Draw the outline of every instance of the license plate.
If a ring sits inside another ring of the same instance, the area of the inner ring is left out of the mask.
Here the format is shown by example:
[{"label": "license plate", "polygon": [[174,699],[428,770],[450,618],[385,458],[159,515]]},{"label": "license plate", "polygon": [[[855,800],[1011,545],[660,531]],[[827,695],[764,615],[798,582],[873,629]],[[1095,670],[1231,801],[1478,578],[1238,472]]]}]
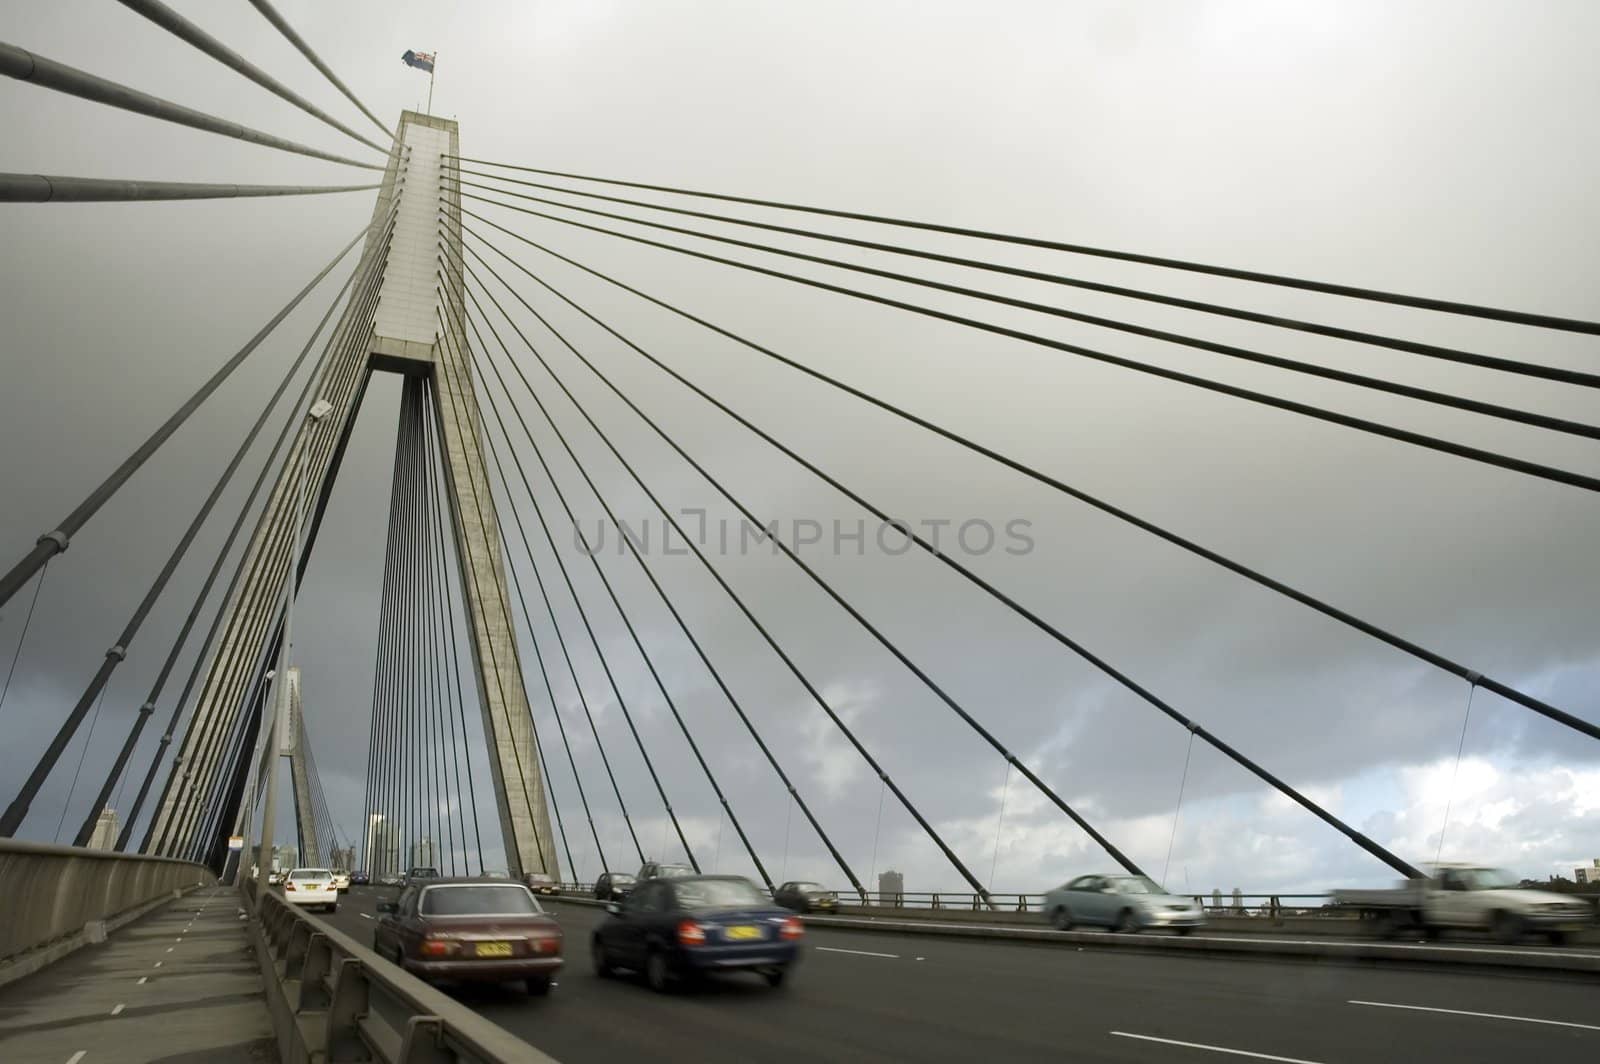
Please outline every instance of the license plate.
[{"label": "license plate", "polygon": [[512,955],[512,948],[510,942],[481,942],[476,944],[476,955],[480,957],[508,957]]},{"label": "license plate", "polygon": [[758,940],[764,938],[764,932],[761,927],[751,925],[730,926],[724,930],[724,937],[731,941],[739,941]]}]

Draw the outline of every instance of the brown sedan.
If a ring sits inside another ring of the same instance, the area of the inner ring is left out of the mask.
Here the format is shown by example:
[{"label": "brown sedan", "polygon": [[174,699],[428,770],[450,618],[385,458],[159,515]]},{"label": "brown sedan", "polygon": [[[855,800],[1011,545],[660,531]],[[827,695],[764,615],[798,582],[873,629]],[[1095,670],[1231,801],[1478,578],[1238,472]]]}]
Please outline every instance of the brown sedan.
[{"label": "brown sedan", "polygon": [[379,902],[373,949],[381,956],[430,981],[525,981],[529,993],[540,997],[548,993],[562,962],[563,933],[556,921],[544,912],[528,888],[518,883],[477,879],[438,879],[405,888],[396,902]]}]

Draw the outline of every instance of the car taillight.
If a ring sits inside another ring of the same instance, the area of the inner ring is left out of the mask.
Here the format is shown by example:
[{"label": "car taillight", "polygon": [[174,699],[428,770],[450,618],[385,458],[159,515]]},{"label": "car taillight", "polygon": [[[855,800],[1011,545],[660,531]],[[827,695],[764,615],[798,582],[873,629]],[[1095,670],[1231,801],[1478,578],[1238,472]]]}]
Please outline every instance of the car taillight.
[{"label": "car taillight", "polygon": [[697,923],[691,920],[684,920],[678,925],[677,932],[679,944],[686,946],[696,946],[703,945],[706,941],[706,934],[704,929]]},{"label": "car taillight", "polygon": [[285,883],[285,891],[292,891],[297,890],[293,882],[290,881]]},{"label": "car taillight", "polygon": [[451,955],[457,951],[458,945],[455,941],[435,938],[428,938],[423,940],[420,946],[420,951],[424,956],[437,957]]},{"label": "car taillight", "polygon": [[788,917],[783,920],[780,930],[780,939],[791,940],[802,938],[805,932],[802,921],[795,917]]}]

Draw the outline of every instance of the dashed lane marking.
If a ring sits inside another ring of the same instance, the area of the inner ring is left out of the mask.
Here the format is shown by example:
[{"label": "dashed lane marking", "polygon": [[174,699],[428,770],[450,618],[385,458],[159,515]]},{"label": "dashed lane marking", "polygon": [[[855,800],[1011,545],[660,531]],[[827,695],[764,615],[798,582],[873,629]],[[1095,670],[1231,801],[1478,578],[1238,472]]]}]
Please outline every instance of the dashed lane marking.
[{"label": "dashed lane marking", "polygon": [[813,948],[818,951],[891,959],[900,959],[900,955],[877,952],[818,946]]},{"label": "dashed lane marking", "polygon": [[1364,1006],[1427,1012],[1444,1014],[1566,1027],[1596,1031],[1600,1031],[1600,1026],[1564,1021],[1500,1014],[1392,1003],[1357,1000],[1352,999],[1347,1003]]},{"label": "dashed lane marking", "polygon": [[1121,1037],[1251,1058],[1279,1062],[1283,1064],[1317,1064],[1319,1063],[1299,1058],[1293,1058],[1231,1048],[1118,1031],[1110,1031],[1111,1035]]}]

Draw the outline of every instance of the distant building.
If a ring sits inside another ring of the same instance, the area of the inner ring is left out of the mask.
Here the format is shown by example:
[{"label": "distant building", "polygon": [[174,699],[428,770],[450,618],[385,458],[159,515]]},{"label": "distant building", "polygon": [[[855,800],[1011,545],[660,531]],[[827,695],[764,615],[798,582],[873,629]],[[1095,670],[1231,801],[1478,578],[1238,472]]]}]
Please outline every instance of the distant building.
[{"label": "distant building", "polygon": [[106,807],[99,816],[88,844],[88,849],[107,851],[113,850],[120,830],[118,815],[112,808]]},{"label": "distant building", "polygon": [[374,879],[399,874],[399,841],[394,827],[383,813],[374,813],[369,816],[367,847],[364,869]]},{"label": "distant building", "polygon": [[413,844],[411,851],[411,860],[410,867],[417,868],[436,867],[435,854],[435,848],[431,839],[425,837]]},{"label": "distant building", "polygon": [[1242,912],[1244,908],[1243,900],[1243,896],[1239,887],[1234,887],[1231,898],[1232,908],[1235,912]]},{"label": "distant building", "polygon": [[331,868],[347,871],[353,870],[356,856],[356,852],[353,846],[340,849],[336,847],[332,849],[330,859],[332,863]]},{"label": "distant building", "polygon": [[1221,910],[1222,906],[1222,895],[1220,889],[1214,888],[1212,892],[1212,899],[1211,903],[1213,908]]},{"label": "distant building", "polygon": [[1594,885],[1600,885],[1600,858],[1594,858],[1591,867],[1580,867],[1575,869],[1574,878],[1577,884]]},{"label": "distant building", "polygon": [[880,874],[878,882],[879,904],[883,905],[898,906],[902,900],[904,892],[903,877],[901,873],[891,870]]},{"label": "distant building", "polygon": [[299,851],[297,846],[284,845],[273,847],[273,866],[276,870],[287,871],[299,866]]}]

